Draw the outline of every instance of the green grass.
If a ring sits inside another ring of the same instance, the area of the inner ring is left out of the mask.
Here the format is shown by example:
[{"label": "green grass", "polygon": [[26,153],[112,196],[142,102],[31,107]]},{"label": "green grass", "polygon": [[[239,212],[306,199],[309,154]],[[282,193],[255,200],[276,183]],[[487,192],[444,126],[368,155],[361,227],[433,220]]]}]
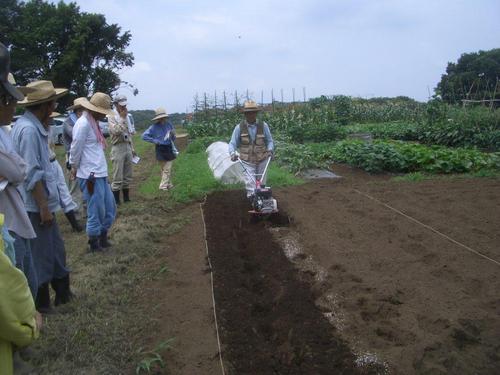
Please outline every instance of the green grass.
[{"label": "green grass", "polygon": [[[172,182],[175,188],[169,192],[159,191],[158,187],[161,179],[160,175],[161,173],[159,164],[153,167],[149,173],[149,177],[140,185],[139,189],[140,193],[150,198],[166,196],[170,203],[186,203],[195,200],[201,199],[207,194],[214,191],[236,189],[243,189],[243,184],[236,184],[226,185],[215,179],[208,165],[207,156],[205,152],[205,147],[199,147],[203,142],[198,141],[189,145],[187,150],[181,153],[173,163],[172,174]],[[273,163],[270,167],[267,183],[273,187],[275,187],[301,184],[303,181]]]}]

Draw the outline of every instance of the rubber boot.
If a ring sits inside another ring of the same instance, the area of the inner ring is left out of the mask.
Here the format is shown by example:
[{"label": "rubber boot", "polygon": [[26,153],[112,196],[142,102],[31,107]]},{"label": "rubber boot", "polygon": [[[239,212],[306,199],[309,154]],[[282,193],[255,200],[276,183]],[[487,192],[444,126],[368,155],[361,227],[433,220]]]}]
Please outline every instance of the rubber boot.
[{"label": "rubber boot", "polygon": [[126,189],[121,190],[123,191],[123,201],[126,202],[130,202],[129,194],[129,190],[128,188]]},{"label": "rubber boot", "polygon": [[70,211],[65,213],[65,215],[70,223],[73,230],[73,231],[78,232],[82,232],[83,228],[81,226],[79,222],[76,218],[74,210],[72,210]]},{"label": "rubber boot", "polygon": [[56,294],[54,303],[56,307],[61,304],[65,304],[71,301],[74,296],[70,288],[70,280],[69,275],[59,279],[54,279],[50,282]]},{"label": "rubber boot", "polygon": [[112,246],[112,245],[108,240],[108,235],[107,231],[103,231],[99,237],[99,242],[101,247],[104,248],[108,248]]},{"label": "rubber boot", "polygon": [[113,191],[113,194],[115,199],[116,205],[120,205],[120,190],[116,190],[118,191]]},{"label": "rubber boot", "polygon": [[37,296],[35,303],[36,309],[42,314],[49,314],[53,312],[50,303],[50,296],[49,285],[50,284],[46,283],[41,285],[38,289]]},{"label": "rubber boot", "polygon": [[102,251],[102,249],[99,242],[99,237],[97,236],[89,236],[88,245],[89,243],[89,251],[91,252],[95,252]]}]

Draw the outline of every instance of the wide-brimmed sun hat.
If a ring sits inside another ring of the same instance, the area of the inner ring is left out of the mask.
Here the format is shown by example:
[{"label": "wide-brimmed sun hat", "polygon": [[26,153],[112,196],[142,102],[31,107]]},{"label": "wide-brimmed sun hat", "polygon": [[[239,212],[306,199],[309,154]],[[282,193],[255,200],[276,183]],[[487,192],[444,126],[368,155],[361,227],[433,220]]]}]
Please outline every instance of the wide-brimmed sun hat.
[{"label": "wide-brimmed sun hat", "polygon": [[168,115],[165,109],[161,107],[155,110],[155,116],[152,120],[152,121],[156,121],[161,119],[163,118],[167,118],[168,116]]},{"label": "wide-brimmed sun hat", "polygon": [[110,96],[101,92],[97,92],[92,96],[90,100],[85,99],[81,101],[81,107],[91,111],[110,116],[114,116],[114,112],[111,107],[112,107],[112,101]]},{"label": "wide-brimmed sun hat", "polygon": [[24,97],[23,93],[19,90],[9,81],[10,65],[11,61],[10,56],[10,52],[4,44],[0,43],[0,85],[4,88],[6,92],[14,98],[19,101],[23,99]]},{"label": "wide-brimmed sun hat", "polygon": [[241,111],[244,112],[257,112],[261,111],[261,109],[254,100],[247,100],[246,102],[245,100],[243,107]]},{"label": "wide-brimmed sun hat", "polygon": [[71,111],[74,111],[78,109],[83,108],[82,105],[83,102],[88,100],[87,99],[86,97],[81,97],[74,99],[73,104],[74,105],[69,106],[67,109]]},{"label": "wide-brimmed sun hat", "polygon": [[28,92],[24,100],[18,102],[18,105],[27,107],[40,104],[51,101],[56,100],[61,97],[68,93],[68,89],[60,88],[54,88],[54,87],[51,81],[41,80],[29,83],[26,87],[32,90],[31,92]]}]

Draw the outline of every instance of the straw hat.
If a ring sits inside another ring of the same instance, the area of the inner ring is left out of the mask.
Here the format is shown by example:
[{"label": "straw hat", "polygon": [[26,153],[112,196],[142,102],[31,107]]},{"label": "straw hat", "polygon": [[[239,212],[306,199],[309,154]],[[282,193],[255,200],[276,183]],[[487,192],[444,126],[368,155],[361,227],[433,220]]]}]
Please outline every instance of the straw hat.
[{"label": "straw hat", "polygon": [[246,102],[245,100],[242,110],[242,112],[258,112],[261,110],[258,106],[256,102],[252,100],[247,100]]},{"label": "straw hat", "polygon": [[53,118],[61,116],[61,113],[57,112],[53,112],[50,114],[50,118]]},{"label": "straw hat", "polygon": [[82,103],[85,101],[87,101],[87,98],[85,97],[81,97],[74,99],[73,104],[73,105],[68,107],[67,109],[71,111],[74,111],[78,109],[82,108]]},{"label": "straw hat", "polygon": [[167,118],[168,116],[168,115],[165,109],[160,107],[161,108],[156,109],[155,113],[155,117],[150,121],[154,121],[153,122],[163,118]]},{"label": "straw hat", "polygon": [[63,96],[68,93],[68,89],[58,88],[54,88],[54,87],[51,81],[42,80],[29,83],[26,87],[33,90],[27,94],[24,100],[18,102],[18,105],[27,107],[55,100]]},{"label": "straw hat", "polygon": [[96,92],[91,98],[90,101],[86,99],[81,101],[80,106],[88,110],[110,116],[114,116],[114,111],[111,109],[112,103],[111,97],[108,95],[100,92]]}]

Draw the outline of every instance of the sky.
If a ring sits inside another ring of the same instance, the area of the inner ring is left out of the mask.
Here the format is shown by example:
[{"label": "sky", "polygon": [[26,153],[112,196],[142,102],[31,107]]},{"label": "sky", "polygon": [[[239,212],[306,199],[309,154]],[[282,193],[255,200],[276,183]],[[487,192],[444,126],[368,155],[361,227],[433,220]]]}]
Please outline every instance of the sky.
[{"label": "sky", "polygon": [[76,0],[82,11],[105,14],[108,23],[116,23],[133,35],[128,51],[134,54],[135,66],[120,71],[120,77],[138,87],[139,94],[134,97],[131,90],[123,88],[117,92],[129,96],[129,109],[153,109],[163,106],[169,113],[191,111],[195,95],[206,93],[213,97],[216,91],[220,100],[225,90],[228,102],[232,102],[236,91],[260,102],[263,91],[264,102],[270,102],[272,89],[276,100],[281,100],[282,89],[285,101],[291,101],[294,89],[297,100],[302,100],[305,86],[306,98],[339,94],[364,97],[405,95],[421,101],[426,101],[444,73],[448,62],[456,62],[460,54],[500,48],[500,0],[279,0],[228,1],[166,0]]}]

